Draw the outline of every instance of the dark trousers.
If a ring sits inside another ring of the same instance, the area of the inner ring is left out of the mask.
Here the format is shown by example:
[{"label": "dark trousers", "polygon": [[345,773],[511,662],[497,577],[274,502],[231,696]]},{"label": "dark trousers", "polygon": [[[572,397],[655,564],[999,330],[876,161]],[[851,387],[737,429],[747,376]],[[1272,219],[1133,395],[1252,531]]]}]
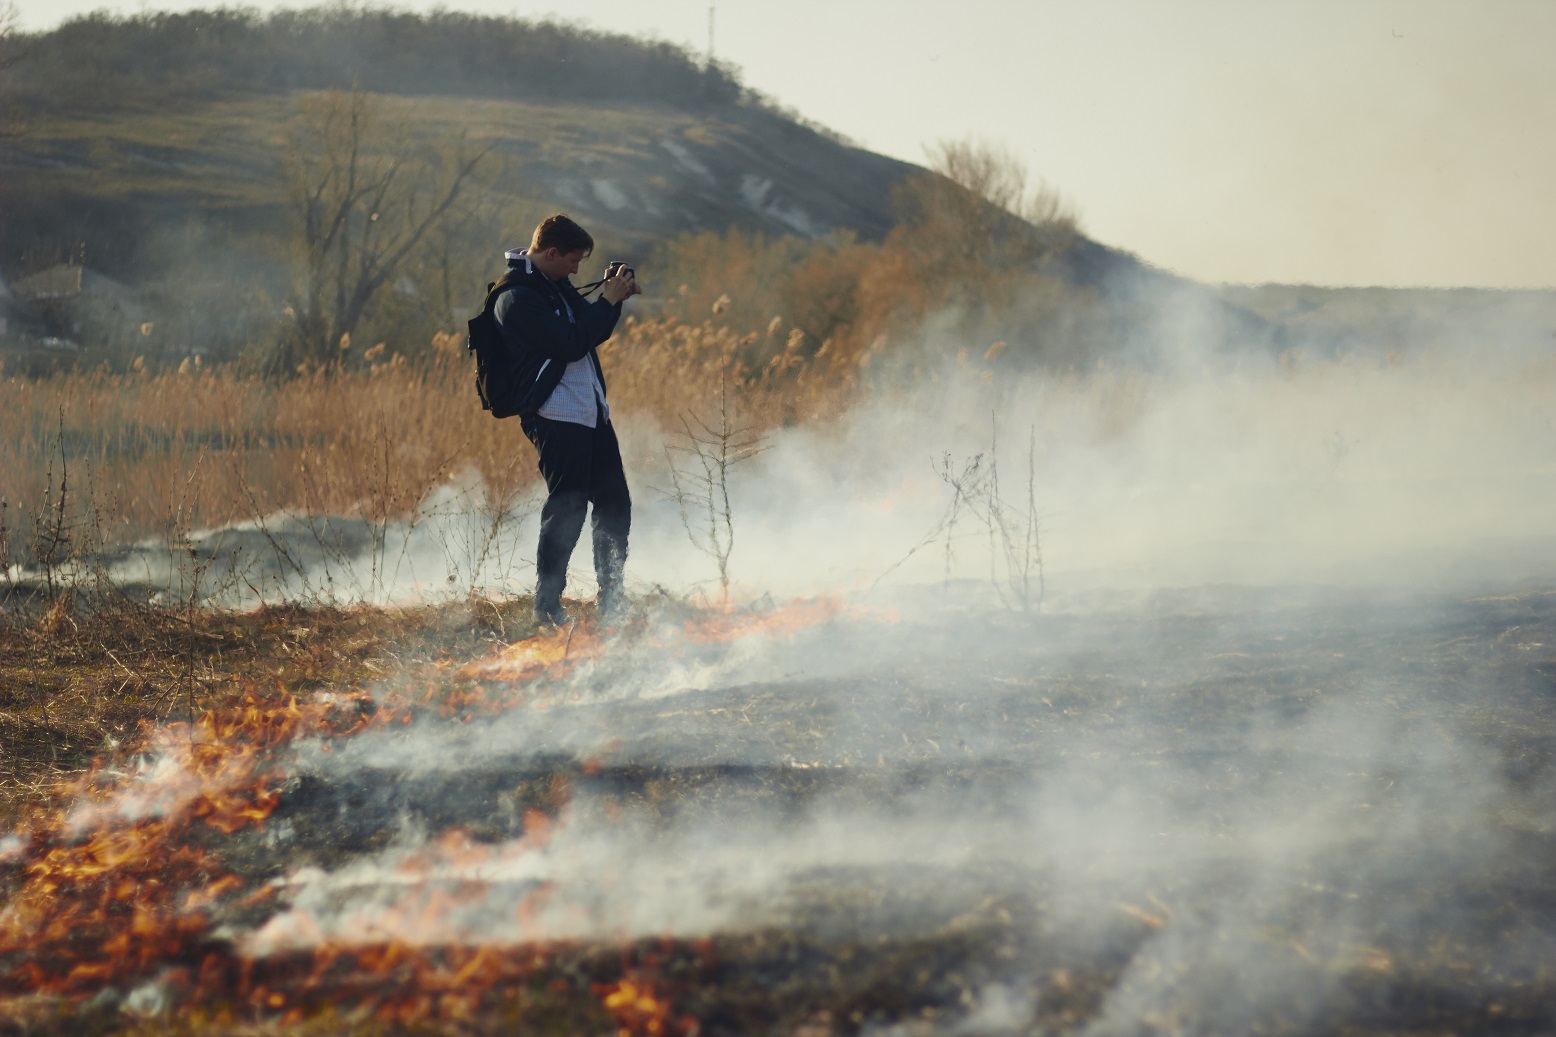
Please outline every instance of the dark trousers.
[{"label": "dark trousers", "polygon": [[631,504],[616,434],[608,421],[595,428],[536,416],[523,419],[523,429],[539,453],[539,469],[547,485],[548,497],[542,509],[537,557],[536,610],[549,614],[559,609],[570,558],[581,532],[587,506],[591,503],[594,564],[602,611],[619,607],[631,519]]}]

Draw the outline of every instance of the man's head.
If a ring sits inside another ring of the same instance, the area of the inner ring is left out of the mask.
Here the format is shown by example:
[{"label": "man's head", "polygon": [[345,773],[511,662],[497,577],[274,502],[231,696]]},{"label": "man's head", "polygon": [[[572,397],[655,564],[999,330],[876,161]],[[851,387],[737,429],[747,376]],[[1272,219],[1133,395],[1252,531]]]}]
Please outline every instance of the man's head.
[{"label": "man's head", "polygon": [[547,277],[558,280],[576,273],[580,262],[593,252],[594,242],[591,235],[563,212],[545,218],[534,230],[528,252],[531,262]]}]

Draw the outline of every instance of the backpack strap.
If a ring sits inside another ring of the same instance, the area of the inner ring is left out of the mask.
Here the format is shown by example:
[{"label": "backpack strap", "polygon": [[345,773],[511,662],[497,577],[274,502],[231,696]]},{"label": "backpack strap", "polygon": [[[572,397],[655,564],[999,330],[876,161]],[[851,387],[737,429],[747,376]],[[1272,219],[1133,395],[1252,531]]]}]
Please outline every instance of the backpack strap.
[{"label": "backpack strap", "polygon": [[[510,267],[499,280],[488,284],[488,293],[483,311],[487,316],[495,318],[494,309],[496,301],[501,294],[511,288],[518,286],[530,280],[530,275],[519,267]],[[557,286],[542,278],[553,300],[563,306],[571,313],[577,313]]]},{"label": "backpack strap", "polygon": [[488,315],[492,315],[497,298],[505,291],[519,284],[526,276],[516,268],[511,268],[503,274],[499,280],[488,284],[488,294],[484,305],[485,311]]}]

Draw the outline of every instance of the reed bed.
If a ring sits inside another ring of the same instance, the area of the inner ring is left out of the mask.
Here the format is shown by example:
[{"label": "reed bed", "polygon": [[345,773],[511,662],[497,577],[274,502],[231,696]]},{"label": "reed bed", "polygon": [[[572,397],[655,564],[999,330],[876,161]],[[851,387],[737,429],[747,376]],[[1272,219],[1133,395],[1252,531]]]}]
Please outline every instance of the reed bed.
[{"label": "reed bed", "polygon": [[[76,370],[38,379],[0,378],[0,563],[33,564],[43,550],[76,554],[151,538],[168,538],[286,510],[358,517],[376,522],[412,512],[431,490],[459,474],[478,473],[491,500],[508,500],[537,479],[532,451],[515,421],[495,421],[479,408],[462,335],[438,334],[423,355],[321,367],[278,382],[233,367],[186,363],[175,370]],[[760,429],[833,416],[857,390],[859,362],[837,360],[826,346],[807,355],[802,338],[774,320],[763,335],[663,318],[639,321],[629,317],[602,351],[613,407],[622,415],[646,416],[673,430],[690,414],[717,415],[721,391],[733,393],[742,422]]]}]

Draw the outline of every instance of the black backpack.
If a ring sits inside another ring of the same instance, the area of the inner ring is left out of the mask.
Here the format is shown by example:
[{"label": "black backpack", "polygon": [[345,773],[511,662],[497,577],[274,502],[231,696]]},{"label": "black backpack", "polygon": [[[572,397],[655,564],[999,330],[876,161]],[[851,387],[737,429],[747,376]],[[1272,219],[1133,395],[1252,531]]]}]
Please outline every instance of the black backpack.
[{"label": "black backpack", "polygon": [[494,314],[495,303],[502,292],[518,283],[524,276],[516,270],[509,270],[497,281],[488,284],[488,292],[482,311],[468,321],[468,348],[476,357],[476,387],[483,409],[489,411],[496,418],[503,418],[517,414],[520,395],[513,376],[513,366],[503,334]]}]

